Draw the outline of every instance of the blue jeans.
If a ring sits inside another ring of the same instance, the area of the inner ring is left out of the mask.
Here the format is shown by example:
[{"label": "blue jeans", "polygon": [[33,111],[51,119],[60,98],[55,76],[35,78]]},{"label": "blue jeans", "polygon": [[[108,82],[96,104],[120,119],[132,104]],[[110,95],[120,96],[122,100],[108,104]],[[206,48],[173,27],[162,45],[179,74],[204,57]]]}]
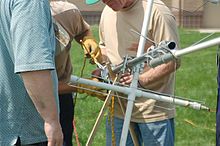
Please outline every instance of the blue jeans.
[{"label": "blue jeans", "polygon": [[62,128],[63,136],[63,146],[70,146],[74,145],[72,143],[73,127],[73,123],[72,125],[74,114],[74,104],[73,97],[72,93],[68,93],[70,94],[65,94],[59,95],[60,114],[60,123]]},{"label": "blue jeans", "polygon": [[[172,118],[173,119],[168,119],[166,120],[148,123],[132,123],[134,126],[134,130],[138,140],[140,146],[144,145],[145,146],[174,146],[174,119]],[[116,146],[119,146],[123,125],[124,120],[115,117],[114,120],[114,124],[115,138]],[[112,144],[112,138],[111,125],[107,117],[106,124],[106,146],[111,146]],[[126,146],[134,146],[130,133],[129,131],[128,134],[128,138],[127,136]]]}]

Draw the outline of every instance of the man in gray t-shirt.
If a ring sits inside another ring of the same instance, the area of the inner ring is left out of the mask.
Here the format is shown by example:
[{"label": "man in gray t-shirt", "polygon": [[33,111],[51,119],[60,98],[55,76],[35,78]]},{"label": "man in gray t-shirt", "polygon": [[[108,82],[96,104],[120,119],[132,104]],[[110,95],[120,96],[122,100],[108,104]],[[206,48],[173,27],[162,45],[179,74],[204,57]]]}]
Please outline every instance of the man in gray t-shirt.
[{"label": "man in gray t-shirt", "polygon": [[0,146],[19,145],[25,145],[43,142],[49,146],[62,146],[62,135],[61,128],[59,123],[57,103],[58,103],[57,86],[57,78],[54,65],[54,53],[55,43],[49,4],[48,0],[1,0],[0,3],[0,81]]}]

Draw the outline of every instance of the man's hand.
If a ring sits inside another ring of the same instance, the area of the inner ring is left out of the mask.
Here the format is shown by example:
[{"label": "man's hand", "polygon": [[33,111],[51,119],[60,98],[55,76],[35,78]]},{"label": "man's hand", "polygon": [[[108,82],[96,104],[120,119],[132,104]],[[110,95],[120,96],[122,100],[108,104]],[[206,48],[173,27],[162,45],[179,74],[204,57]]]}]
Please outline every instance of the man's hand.
[{"label": "man's hand", "polygon": [[45,133],[48,139],[48,146],[62,146],[63,144],[63,136],[61,127],[58,121],[59,120],[55,121],[57,120],[50,122],[45,122],[44,125]]},{"label": "man's hand", "polygon": [[132,76],[130,72],[125,72],[127,73],[122,74],[120,79],[119,82],[124,85],[130,85],[132,81],[133,77],[133,74]]},{"label": "man's hand", "polygon": [[90,36],[85,36],[82,41],[82,45],[84,49],[84,54],[87,58],[91,58],[90,63],[94,64],[96,61],[100,63],[102,62],[102,56],[100,48],[98,44],[94,38]]}]

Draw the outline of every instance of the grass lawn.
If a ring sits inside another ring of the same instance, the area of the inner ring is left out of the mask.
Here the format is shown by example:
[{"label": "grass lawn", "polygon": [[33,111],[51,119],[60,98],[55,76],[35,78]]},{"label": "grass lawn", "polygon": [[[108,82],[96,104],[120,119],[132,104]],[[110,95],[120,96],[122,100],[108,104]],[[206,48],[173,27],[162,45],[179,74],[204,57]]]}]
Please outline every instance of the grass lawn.
[{"label": "grass lawn", "polygon": [[[214,112],[198,111],[191,109],[177,106],[177,115],[175,119],[175,146],[215,146],[215,112],[217,90],[217,86],[216,77],[217,73],[216,60],[216,51],[217,47],[213,47],[207,49],[189,54],[181,57],[182,61],[181,68],[176,71],[176,78],[175,95],[187,98],[198,100],[203,102],[211,108]],[[103,103],[103,102],[98,99],[94,97],[87,96],[83,94],[79,94],[76,101],[75,114],[75,118],[76,124],[79,140],[82,146],[85,146],[87,140],[97,116]],[[202,34],[195,31],[191,31],[184,29],[180,29],[179,32],[180,32],[181,48],[186,48],[209,34]],[[73,42],[73,48],[71,54],[73,59],[72,62],[74,65],[74,74],[79,76],[83,65],[83,52],[80,46]],[[105,146],[105,118],[103,118],[102,123],[96,135],[92,145],[97,146]],[[83,77],[90,77],[90,72],[96,67],[89,64],[87,59]],[[92,26],[93,32],[98,41],[98,26]],[[74,145],[76,145],[75,138],[73,136]],[[220,35],[218,33],[211,38],[218,36]]]}]

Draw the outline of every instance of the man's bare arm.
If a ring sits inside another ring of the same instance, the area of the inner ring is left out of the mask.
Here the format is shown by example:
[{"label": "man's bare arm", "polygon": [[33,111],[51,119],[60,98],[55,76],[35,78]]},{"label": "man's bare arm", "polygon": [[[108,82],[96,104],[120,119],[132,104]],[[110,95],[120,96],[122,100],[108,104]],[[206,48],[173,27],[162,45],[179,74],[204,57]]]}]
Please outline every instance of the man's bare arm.
[{"label": "man's bare arm", "polygon": [[54,92],[53,83],[50,70],[44,70],[42,71],[37,71],[27,72],[21,73],[26,89],[32,100],[36,108],[42,117],[45,122],[44,127],[45,125],[45,133],[48,139],[48,146],[61,146],[62,144],[62,138],[63,140],[62,131],[59,122],[59,118],[55,99]]}]

